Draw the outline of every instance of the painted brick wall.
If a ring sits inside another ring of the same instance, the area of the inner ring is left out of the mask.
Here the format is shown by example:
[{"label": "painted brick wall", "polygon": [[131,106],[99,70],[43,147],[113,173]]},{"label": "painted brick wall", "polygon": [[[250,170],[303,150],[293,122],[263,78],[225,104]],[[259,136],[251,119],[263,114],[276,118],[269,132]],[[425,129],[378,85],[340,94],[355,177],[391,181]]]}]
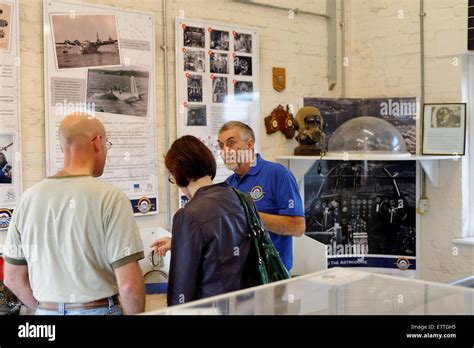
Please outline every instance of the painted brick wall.
[{"label": "painted brick wall", "polygon": [[[351,97],[420,96],[420,52],[419,1],[409,0],[353,0],[350,7],[350,36],[351,40],[350,63],[348,70],[348,90]],[[430,199],[430,211],[422,217],[420,266],[422,279],[447,282],[474,274],[474,247],[459,246],[456,255],[452,239],[461,237],[461,214],[462,184],[461,179],[462,165],[461,161],[442,161],[440,167],[440,187],[436,189],[427,183],[427,195]],[[425,0],[425,30],[426,102],[462,102],[461,85],[462,72],[461,61],[467,45],[467,0]]]}]

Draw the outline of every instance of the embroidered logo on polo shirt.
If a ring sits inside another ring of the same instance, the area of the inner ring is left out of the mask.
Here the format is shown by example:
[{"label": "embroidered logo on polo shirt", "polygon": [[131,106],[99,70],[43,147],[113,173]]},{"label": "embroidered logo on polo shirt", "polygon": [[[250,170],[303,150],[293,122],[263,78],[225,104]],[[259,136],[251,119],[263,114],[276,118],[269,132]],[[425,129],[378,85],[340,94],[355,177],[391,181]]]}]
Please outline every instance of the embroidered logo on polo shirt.
[{"label": "embroidered logo on polo shirt", "polygon": [[11,220],[12,215],[12,211],[8,209],[4,208],[0,208],[0,228],[8,228]]},{"label": "embroidered logo on polo shirt", "polygon": [[256,186],[252,188],[250,192],[250,195],[254,201],[257,201],[263,198],[264,194],[263,188],[260,186]]}]

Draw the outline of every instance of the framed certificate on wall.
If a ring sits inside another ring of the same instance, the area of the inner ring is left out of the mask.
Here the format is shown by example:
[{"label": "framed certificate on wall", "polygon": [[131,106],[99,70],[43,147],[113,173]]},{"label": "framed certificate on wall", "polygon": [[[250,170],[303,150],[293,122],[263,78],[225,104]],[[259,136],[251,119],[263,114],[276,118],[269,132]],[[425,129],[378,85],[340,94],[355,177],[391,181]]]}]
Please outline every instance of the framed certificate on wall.
[{"label": "framed certificate on wall", "polygon": [[422,121],[423,128],[422,135],[422,155],[439,155],[460,156],[465,154],[466,130],[466,103],[440,103],[438,104],[424,104],[423,118]]}]

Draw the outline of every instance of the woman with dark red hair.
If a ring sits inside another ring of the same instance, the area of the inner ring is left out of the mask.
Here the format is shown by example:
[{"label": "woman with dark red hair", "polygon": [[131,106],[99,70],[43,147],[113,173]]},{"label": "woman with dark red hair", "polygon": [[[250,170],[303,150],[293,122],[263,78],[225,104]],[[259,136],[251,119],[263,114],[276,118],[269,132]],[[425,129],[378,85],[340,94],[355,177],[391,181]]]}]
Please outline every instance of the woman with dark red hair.
[{"label": "woman with dark red hair", "polygon": [[165,164],[170,174],[169,181],[179,187],[189,200],[185,208],[179,209],[173,217],[172,238],[165,238],[158,240],[152,245],[159,254],[163,255],[167,250],[171,249],[171,259],[168,289],[168,306],[179,304],[256,285],[254,272],[248,262],[250,246],[246,216],[238,196],[227,183],[213,184],[216,171],[216,162],[213,154],[198,138],[189,135],[179,138],[174,142],[166,155]]}]

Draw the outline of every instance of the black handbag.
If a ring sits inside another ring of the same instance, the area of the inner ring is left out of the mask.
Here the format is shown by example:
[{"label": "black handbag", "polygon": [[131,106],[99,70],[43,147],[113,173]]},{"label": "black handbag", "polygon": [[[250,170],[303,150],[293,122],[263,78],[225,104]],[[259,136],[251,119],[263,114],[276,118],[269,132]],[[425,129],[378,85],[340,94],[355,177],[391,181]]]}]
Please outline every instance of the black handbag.
[{"label": "black handbag", "polygon": [[256,267],[256,281],[258,285],[267,284],[272,282],[291,278],[290,274],[283,263],[268,234],[263,227],[254,204],[246,194],[234,188],[233,189],[238,196],[243,206],[245,212],[251,243],[249,258],[251,258],[250,262],[252,263],[251,267]]}]

